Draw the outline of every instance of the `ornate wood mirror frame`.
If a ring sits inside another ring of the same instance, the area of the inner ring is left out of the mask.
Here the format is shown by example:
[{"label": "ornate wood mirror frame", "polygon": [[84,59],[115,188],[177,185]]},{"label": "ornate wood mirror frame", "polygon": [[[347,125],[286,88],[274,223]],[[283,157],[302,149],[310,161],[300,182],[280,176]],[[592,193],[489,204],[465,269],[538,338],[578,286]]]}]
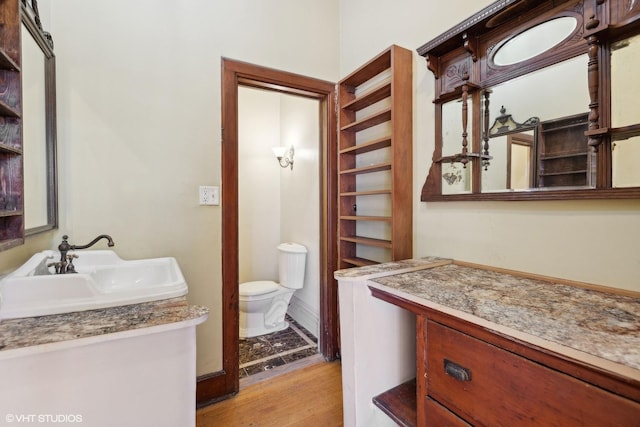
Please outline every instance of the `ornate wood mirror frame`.
[{"label": "ornate wood mirror frame", "polygon": [[[421,194],[421,201],[594,199],[617,198],[640,198],[640,110],[638,102],[640,85],[634,75],[636,57],[640,57],[640,0],[499,0],[418,49],[418,53],[426,59],[428,68],[435,76],[435,147],[432,164]],[[515,146],[514,140],[533,141]],[[512,157],[512,151],[521,158]]]},{"label": "ornate wood mirror frame", "polygon": [[21,0],[21,20],[23,27],[21,46],[22,74],[23,127],[24,175],[24,231],[26,236],[32,235],[57,228],[58,224],[57,191],[57,144],[56,81],[56,66],[53,40],[51,34],[43,29],[40,18],[37,0]]}]

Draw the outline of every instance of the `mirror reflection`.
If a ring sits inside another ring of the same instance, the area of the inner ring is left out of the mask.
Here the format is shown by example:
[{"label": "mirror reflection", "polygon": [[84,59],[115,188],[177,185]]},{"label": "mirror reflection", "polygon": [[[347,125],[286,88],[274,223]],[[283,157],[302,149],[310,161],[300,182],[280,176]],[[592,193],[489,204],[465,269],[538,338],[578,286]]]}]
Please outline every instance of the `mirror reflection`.
[{"label": "mirror reflection", "polygon": [[612,48],[611,62],[612,80],[611,85],[612,97],[611,110],[613,127],[620,127],[629,125],[640,122],[640,111],[637,107],[639,102],[638,97],[640,93],[640,81],[637,77],[640,64],[640,35],[617,42]]},{"label": "mirror reflection", "polygon": [[[612,80],[611,85],[611,104],[612,124],[613,128],[629,127],[640,122],[640,111],[637,107],[640,90],[640,81],[637,77],[637,71],[640,66],[640,36],[635,36],[614,44],[611,59]],[[628,187],[640,187],[640,169],[636,166],[640,158],[640,136],[636,136],[640,131],[636,129],[635,133],[625,133],[615,138],[611,145],[612,165],[612,186],[617,188]]]},{"label": "mirror reflection", "polygon": [[493,157],[490,166],[482,172],[482,192],[489,192],[536,188],[593,185],[589,174],[594,166],[588,153],[587,140],[583,132],[587,130],[586,115],[589,103],[589,97],[586,85],[588,56],[583,55],[517,78],[491,88],[489,112],[489,122],[492,127],[497,118],[509,113],[515,122],[524,124],[531,123],[538,125],[527,130],[490,135],[490,153]]},{"label": "mirror reflection", "polygon": [[[443,125],[442,140],[442,157],[453,156],[460,153],[461,147],[463,125],[461,99],[456,99],[448,102],[442,105],[442,121]],[[458,194],[471,192],[471,174],[472,166],[470,163],[465,166],[459,162],[451,162],[445,161],[442,165],[442,194]],[[467,100],[468,104],[469,116],[473,117],[473,95],[469,95]],[[469,136],[469,142],[472,140]]]},{"label": "mirror reflection", "polygon": [[45,59],[42,51],[28,30],[23,25],[21,34],[22,40],[22,92],[24,124],[23,128],[24,174],[24,193],[25,197],[24,214],[25,228],[29,229],[47,224],[48,220],[47,211],[47,186],[46,137],[45,82]]},{"label": "mirror reflection", "polygon": [[566,16],[547,21],[535,26],[508,40],[503,45],[498,48],[493,57],[493,62],[497,65],[507,65],[519,63],[543,53],[557,45],[574,32],[577,26],[577,20],[573,17]]},{"label": "mirror reflection", "polygon": [[57,224],[56,201],[55,142],[55,59],[51,48],[40,29],[28,14],[31,11],[23,9],[21,33],[22,116],[23,123],[24,221],[25,234],[29,235],[54,228]]}]

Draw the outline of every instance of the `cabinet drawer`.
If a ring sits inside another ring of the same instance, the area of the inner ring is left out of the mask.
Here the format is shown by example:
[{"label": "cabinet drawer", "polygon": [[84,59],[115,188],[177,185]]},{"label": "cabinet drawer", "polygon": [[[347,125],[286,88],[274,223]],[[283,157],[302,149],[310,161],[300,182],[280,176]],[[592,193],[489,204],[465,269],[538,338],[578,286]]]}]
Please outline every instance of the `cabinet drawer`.
[{"label": "cabinet drawer", "polygon": [[425,413],[426,425],[430,427],[471,427],[470,425],[447,409],[430,398],[426,398],[425,405]]},{"label": "cabinet drawer", "polygon": [[473,425],[500,426],[626,426],[638,426],[640,418],[640,404],[588,384],[570,376],[550,369],[517,355],[432,321],[428,321],[426,345],[427,359],[427,395]]}]

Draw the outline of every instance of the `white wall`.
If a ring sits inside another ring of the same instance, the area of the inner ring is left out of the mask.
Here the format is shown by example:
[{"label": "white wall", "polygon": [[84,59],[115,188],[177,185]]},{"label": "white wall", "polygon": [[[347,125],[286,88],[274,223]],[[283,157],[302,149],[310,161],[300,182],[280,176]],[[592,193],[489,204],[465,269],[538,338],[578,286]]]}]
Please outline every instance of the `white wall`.
[{"label": "white wall", "polygon": [[293,96],[281,96],[281,122],[282,142],[284,146],[294,145],[295,149],[294,165],[293,170],[281,168],[281,190],[282,204],[280,221],[282,241],[291,241],[304,245],[307,249],[304,287],[294,293],[289,310],[289,314],[317,337],[319,332],[320,287],[319,283],[320,267],[319,263],[320,253],[320,128],[320,118],[319,101]]},{"label": "white wall", "polygon": [[[549,202],[466,202],[424,203],[419,201],[419,195],[430,165],[434,146],[434,77],[427,69],[423,58],[414,53],[414,256],[436,255],[622,288],[640,290],[640,252],[637,248],[640,240],[640,200],[626,201],[620,200]],[[381,0],[340,0],[340,75],[347,74],[393,43],[413,50],[490,4],[492,0],[452,0],[445,2],[414,0],[400,0],[393,2]]]},{"label": "white wall", "polygon": [[238,118],[239,132],[238,161],[239,237],[239,283],[256,280],[278,280],[278,256],[276,247],[281,241],[281,209],[280,170],[272,151],[272,147],[280,145],[280,93],[240,87],[238,95]]},{"label": "white wall", "polygon": [[198,375],[222,369],[221,288],[221,209],[198,206],[198,185],[224,185],[220,180],[221,115],[220,70],[222,56],[327,80],[338,80],[338,37],[337,0],[274,0],[267,2],[252,0],[217,1],[183,0],[98,1],[40,0],[39,7],[50,19],[49,29],[54,38],[57,64],[60,229],[28,240],[26,245],[0,253],[0,271],[12,270],[27,259],[34,251],[57,246],[62,234],[69,234],[73,243],[85,243],[99,233],[110,233],[116,242],[115,250],[125,259],[175,255],[189,285],[189,301],[212,309],[209,320],[198,327]]}]

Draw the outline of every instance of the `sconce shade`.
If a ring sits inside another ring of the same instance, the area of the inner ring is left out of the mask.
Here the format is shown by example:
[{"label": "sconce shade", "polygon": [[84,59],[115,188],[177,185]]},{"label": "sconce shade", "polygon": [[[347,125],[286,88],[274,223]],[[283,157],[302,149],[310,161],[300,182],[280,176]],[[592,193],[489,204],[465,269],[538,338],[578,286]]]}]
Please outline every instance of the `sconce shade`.
[{"label": "sconce shade", "polygon": [[272,150],[276,157],[281,167],[284,168],[290,166],[291,170],[293,167],[294,147],[292,146],[288,148],[284,147],[272,147]]},{"label": "sconce shade", "polygon": [[272,150],[276,158],[280,159],[284,157],[287,150],[287,149],[288,148],[279,146],[277,147],[273,147]]}]

